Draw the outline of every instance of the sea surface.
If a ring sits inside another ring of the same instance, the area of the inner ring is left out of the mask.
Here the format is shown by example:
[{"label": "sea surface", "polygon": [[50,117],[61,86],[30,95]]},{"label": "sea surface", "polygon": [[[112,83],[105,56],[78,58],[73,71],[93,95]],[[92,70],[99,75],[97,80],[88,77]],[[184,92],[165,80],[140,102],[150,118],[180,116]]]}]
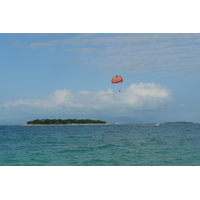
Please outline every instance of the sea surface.
[{"label": "sea surface", "polygon": [[125,125],[72,125],[28,126],[0,126],[0,166],[200,166],[200,124],[160,124],[160,126],[155,126],[152,124]]}]

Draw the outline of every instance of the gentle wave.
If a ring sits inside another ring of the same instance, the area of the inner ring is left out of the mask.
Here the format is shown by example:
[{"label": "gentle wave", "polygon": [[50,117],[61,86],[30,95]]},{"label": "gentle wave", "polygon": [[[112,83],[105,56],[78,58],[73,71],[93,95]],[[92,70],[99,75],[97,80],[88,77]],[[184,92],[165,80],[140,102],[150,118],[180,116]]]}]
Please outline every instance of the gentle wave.
[{"label": "gentle wave", "polygon": [[156,126],[146,124],[144,125],[125,125],[89,126],[0,126],[0,165],[3,166],[195,166],[200,165],[200,124],[179,124],[173,125],[167,124],[163,124]]}]

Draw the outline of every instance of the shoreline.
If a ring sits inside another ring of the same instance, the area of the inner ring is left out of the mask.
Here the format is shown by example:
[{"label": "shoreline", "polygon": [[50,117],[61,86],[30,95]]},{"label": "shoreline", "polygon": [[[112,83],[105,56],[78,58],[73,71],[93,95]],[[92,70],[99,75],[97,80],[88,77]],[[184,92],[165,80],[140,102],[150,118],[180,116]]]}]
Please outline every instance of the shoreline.
[{"label": "shoreline", "polygon": [[25,124],[20,126],[62,126],[65,125],[63,126],[72,125],[110,125],[107,123],[101,123],[97,124],[93,123],[95,124]]}]

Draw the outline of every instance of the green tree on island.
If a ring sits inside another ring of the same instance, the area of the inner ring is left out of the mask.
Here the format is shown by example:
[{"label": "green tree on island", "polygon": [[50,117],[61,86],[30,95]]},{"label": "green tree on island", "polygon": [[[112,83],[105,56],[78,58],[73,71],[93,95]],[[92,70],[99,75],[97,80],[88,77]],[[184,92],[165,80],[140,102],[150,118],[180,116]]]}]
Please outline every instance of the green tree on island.
[{"label": "green tree on island", "polygon": [[58,119],[44,119],[38,120],[40,119],[36,119],[32,121],[28,121],[27,124],[31,125],[32,124],[45,124],[43,125],[55,124],[59,125],[60,124],[104,124],[107,122],[99,120],[83,119],[64,119],[66,120]]}]

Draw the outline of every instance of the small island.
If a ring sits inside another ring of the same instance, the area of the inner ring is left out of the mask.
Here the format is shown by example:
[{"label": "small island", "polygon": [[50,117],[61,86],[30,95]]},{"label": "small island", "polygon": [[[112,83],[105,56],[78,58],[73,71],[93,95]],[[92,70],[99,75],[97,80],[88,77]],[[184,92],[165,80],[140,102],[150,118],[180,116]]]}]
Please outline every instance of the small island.
[{"label": "small island", "polygon": [[193,124],[193,122],[165,122],[165,124]]},{"label": "small island", "polygon": [[28,125],[73,125],[90,124],[106,124],[106,122],[104,121],[99,120],[83,119],[64,119],[66,120],[58,119],[45,119],[39,120],[41,119],[36,119],[32,121],[28,121],[27,124]]}]

